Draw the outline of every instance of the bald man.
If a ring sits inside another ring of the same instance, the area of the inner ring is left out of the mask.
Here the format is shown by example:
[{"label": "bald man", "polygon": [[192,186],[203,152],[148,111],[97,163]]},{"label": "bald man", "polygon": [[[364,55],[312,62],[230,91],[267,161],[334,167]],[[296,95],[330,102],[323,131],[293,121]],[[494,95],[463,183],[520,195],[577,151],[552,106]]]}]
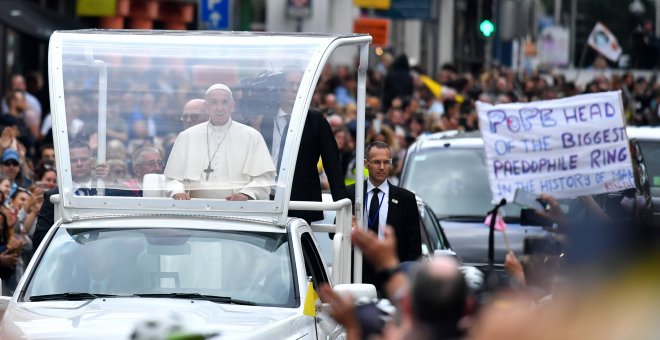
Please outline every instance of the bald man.
[{"label": "bald man", "polygon": [[208,121],[209,115],[205,109],[205,101],[202,99],[193,99],[184,104],[181,120],[183,127],[183,131],[191,127],[207,121]]},{"label": "bald man", "polygon": [[223,84],[213,84],[206,92],[204,107],[209,119],[206,123],[195,125],[181,132],[176,139],[164,172],[168,179],[173,180],[173,189],[170,196],[179,200],[186,200],[192,198],[215,198],[235,201],[256,200],[269,200],[271,187],[275,182],[275,167],[262,135],[256,130],[248,126],[232,120],[230,115],[234,112],[235,104],[231,89]]}]

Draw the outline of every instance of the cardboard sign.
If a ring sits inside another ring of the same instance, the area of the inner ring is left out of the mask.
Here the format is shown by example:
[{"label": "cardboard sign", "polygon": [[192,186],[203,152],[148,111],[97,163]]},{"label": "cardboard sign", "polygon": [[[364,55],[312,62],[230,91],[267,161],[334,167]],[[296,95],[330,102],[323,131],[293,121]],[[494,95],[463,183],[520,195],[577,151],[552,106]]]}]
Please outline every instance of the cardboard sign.
[{"label": "cardboard sign", "polygon": [[489,179],[494,203],[504,198],[511,202],[517,188],[536,194],[547,193],[559,198],[563,198],[617,191],[634,187],[634,175],[625,125],[620,92],[607,92],[539,102],[493,105],[477,101],[480,129],[483,135]]}]

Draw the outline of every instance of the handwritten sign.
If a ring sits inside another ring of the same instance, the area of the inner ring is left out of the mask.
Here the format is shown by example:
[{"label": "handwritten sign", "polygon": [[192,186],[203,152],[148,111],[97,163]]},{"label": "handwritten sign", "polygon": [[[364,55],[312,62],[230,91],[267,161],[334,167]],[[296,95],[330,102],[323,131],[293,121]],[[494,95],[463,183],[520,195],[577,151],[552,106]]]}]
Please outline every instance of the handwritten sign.
[{"label": "handwritten sign", "polygon": [[630,153],[626,132],[620,92],[606,92],[538,102],[493,105],[477,101],[480,128],[484,141],[490,184],[494,203],[504,198],[511,203],[517,188],[533,193],[548,193],[558,198],[563,198],[617,191],[634,187],[634,178]]}]

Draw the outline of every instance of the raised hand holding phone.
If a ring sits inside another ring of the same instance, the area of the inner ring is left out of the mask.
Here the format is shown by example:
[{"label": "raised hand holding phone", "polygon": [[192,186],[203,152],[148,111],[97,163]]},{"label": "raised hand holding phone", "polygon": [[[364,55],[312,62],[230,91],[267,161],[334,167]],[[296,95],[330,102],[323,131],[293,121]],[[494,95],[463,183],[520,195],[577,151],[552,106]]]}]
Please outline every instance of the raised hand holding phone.
[{"label": "raised hand holding phone", "polygon": [[517,189],[515,193],[514,199],[514,203],[515,203],[524,207],[533,209],[539,211],[537,212],[542,212],[546,210],[546,205],[540,200],[538,195],[519,189]]}]

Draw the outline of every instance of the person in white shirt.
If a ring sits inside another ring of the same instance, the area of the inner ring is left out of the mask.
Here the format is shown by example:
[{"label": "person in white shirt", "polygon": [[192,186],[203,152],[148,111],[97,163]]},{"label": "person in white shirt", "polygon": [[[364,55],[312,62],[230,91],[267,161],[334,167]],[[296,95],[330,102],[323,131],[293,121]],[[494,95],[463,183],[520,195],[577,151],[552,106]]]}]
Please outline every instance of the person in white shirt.
[{"label": "person in white shirt", "polygon": [[207,89],[205,99],[205,108],[210,117],[208,122],[193,126],[181,132],[178,136],[171,151],[164,173],[170,182],[175,181],[181,185],[174,185],[171,196],[178,200],[186,200],[192,198],[217,198],[235,201],[254,200],[268,200],[276,173],[272,159],[262,135],[255,129],[230,119],[234,111],[235,105],[231,89],[223,84],[214,84]]}]

